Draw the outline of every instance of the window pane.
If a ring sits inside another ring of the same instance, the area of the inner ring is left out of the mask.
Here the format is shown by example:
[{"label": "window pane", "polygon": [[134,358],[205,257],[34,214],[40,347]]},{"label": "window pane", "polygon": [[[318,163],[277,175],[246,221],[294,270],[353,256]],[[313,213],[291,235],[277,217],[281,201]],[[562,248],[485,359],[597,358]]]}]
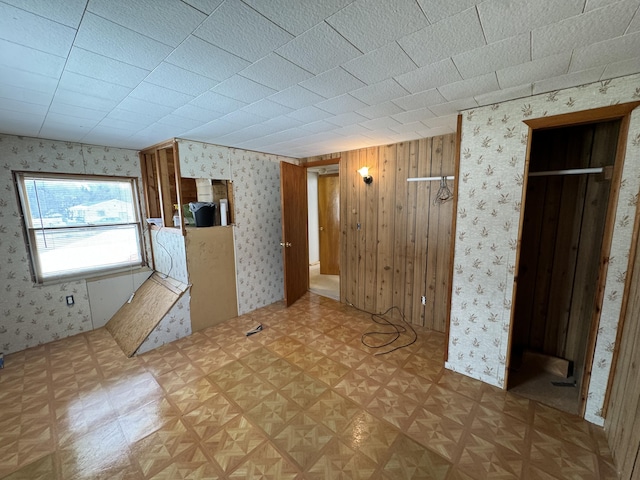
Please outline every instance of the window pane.
[{"label": "window pane", "polygon": [[38,228],[108,224],[117,223],[133,223],[137,221],[135,214],[131,183],[125,180],[115,181],[105,181],[90,179],[76,180],[67,178],[59,179],[31,177],[25,180],[25,188],[29,206],[28,212],[31,217],[31,227]]},{"label": "window pane", "polygon": [[78,228],[58,230],[35,230],[36,246],[40,262],[41,277],[47,278],[98,270],[119,266],[138,265],[142,263],[139,248],[138,226],[134,224],[125,226],[94,228]]}]

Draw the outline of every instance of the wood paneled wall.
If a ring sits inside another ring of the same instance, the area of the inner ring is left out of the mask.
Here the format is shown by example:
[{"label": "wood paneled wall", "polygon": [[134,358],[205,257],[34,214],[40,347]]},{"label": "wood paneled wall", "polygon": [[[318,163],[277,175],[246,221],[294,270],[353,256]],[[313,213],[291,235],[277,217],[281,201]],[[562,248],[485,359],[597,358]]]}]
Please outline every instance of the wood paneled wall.
[{"label": "wood paneled wall", "polygon": [[[452,201],[433,205],[441,182],[407,182],[407,178],[454,175],[456,135],[443,136],[310,158],[305,161],[317,161],[340,156],[341,260],[341,300],[353,303],[356,307],[372,312],[382,313],[393,306],[400,307],[408,321],[444,333],[447,320],[447,306],[450,277],[450,255],[452,215]],[[367,186],[356,171],[363,166],[368,166],[374,182]],[[422,305],[421,296],[426,296],[426,305]],[[449,188],[453,191],[453,182],[448,181]]]},{"label": "wood paneled wall", "polygon": [[631,273],[631,281],[629,291],[629,298],[622,333],[619,337],[620,341],[618,358],[605,423],[605,430],[610,448],[621,480],[631,480],[640,478],[640,255],[636,254],[635,260]]}]

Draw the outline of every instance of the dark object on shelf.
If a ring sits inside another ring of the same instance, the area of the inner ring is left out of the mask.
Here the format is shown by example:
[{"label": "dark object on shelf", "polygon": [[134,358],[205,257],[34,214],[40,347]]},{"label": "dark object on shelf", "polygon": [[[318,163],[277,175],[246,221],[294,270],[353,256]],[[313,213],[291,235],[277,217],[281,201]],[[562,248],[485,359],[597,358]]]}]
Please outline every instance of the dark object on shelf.
[{"label": "dark object on shelf", "polygon": [[196,227],[209,227],[214,225],[215,211],[216,204],[208,202],[189,202],[189,209],[193,214],[194,219]]}]

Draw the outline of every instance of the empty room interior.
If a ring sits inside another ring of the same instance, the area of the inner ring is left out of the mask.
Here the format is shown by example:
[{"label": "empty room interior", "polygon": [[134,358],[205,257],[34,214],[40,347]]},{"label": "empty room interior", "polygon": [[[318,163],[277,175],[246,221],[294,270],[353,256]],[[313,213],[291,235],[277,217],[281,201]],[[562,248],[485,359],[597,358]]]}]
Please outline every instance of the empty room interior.
[{"label": "empty room interior", "polygon": [[481,480],[488,479],[640,479],[640,209],[640,0],[63,0],[0,0],[0,479],[403,479]]}]

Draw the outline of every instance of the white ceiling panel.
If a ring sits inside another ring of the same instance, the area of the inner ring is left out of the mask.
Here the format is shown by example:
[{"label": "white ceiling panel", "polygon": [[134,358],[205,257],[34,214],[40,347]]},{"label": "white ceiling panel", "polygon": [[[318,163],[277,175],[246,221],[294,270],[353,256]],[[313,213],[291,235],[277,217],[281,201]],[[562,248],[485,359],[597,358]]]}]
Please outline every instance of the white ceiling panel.
[{"label": "white ceiling panel", "polygon": [[399,40],[401,46],[418,66],[425,66],[460,53],[480,47],[486,43],[482,28],[475,8],[470,8],[454,16],[446,18],[436,23],[404,37]]},{"label": "white ceiling panel", "polygon": [[327,19],[328,23],[332,26],[361,51],[365,53],[381,47],[389,42],[427,26],[429,22],[415,0],[357,0]]},{"label": "white ceiling panel", "polygon": [[15,111],[2,108],[2,104],[0,104],[0,132],[8,134],[20,135],[37,137],[45,117],[45,115],[41,114],[21,113],[19,116],[15,114]]},{"label": "white ceiling panel", "polygon": [[252,62],[256,61],[268,54],[293,38],[291,35],[248,6],[238,0],[227,0],[206,19],[195,31],[195,35],[225,50]]},{"label": "white ceiling panel", "polygon": [[102,125],[116,125],[120,123],[130,125],[137,125],[136,131],[153,124],[161,118],[161,116],[153,115],[147,115],[116,108],[109,113],[100,123]]},{"label": "white ceiling panel", "polygon": [[250,65],[251,63],[239,57],[217,47],[195,36],[191,35],[182,43],[167,57],[166,61],[170,63],[199,74],[220,81],[224,80]]},{"label": "white ceiling panel", "polygon": [[410,93],[397,82],[393,79],[389,79],[384,81],[355,90],[350,94],[369,105],[372,105],[405,96]]},{"label": "white ceiling panel", "polygon": [[0,82],[5,86],[13,86],[33,92],[37,92],[45,95],[52,96],[57,86],[58,80],[52,77],[40,75],[36,73],[29,72],[6,66],[0,65]]},{"label": "white ceiling panel", "polygon": [[632,33],[640,31],[640,6],[636,11],[636,12],[629,26],[626,31],[626,33]]},{"label": "white ceiling panel", "polygon": [[281,47],[277,51],[280,55],[304,69],[315,74],[324,72],[340,65],[357,56],[361,53],[330,26],[326,23],[322,22]]},{"label": "white ceiling panel", "polygon": [[348,94],[344,94],[318,103],[317,102],[316,106],[335,115],[344,114],[342,113],[352,112],[360,108],[364,108],[368,105]]},{"label": "white ceiling panel", "polygon": [[433,117],[422,121],[427,127],[432,128],[445,126],[448,127],[452,127],[455,131],[457,123],[457,114],[452,114],[454,115],[449,115],[437,117]]},{"label": "white ceiling panel", "polygon": [[478,4],[484,0],[418,0],[418,2],[431,23],[436,23],[447,17],[454,15]]},{"label": "white ceiling panel", "polygon": [[570,71],[579,71],[610,63],[615,63],[637,57],[640,51],[640,32],[612,39],[597,43],[581,48],[575,50],[571,62]]},{"label": "white ceiling panel", "polygon": [[478,76],[514,65],[522,64],[531,60],[530,47],[530,38],[528,34],[523,34],[473,50],[459,54],[453,57],[453,60],[463,78],[467,79]]},{"label": "white ceiling panel", "polygon": [[85,10],[87,0],[66,0],[59,2],[53,2],[38,0],[3,0],[3,2],[14,6],[56,22],[73,28],[77,28]]},{"label": "white ceiling panel", "polygon": [[58,88],[106,99],[114,100],[118,102],[125,98],[132,90],[131,88],[80,75],[66,70],[61,77]]},{"label": "white ceiling panel", "polygon": [[334,124],[338,126],[343,127],[356,124],[367,120],[368,118],[361,115],[355,112],[348,112],[342,114],[327,118],[326,121]]},{"label": "white ceiling panel", "polygon": [[431,89],[415,94],[395,99],[392,102],[406,110],[410,110],[423,107],[426,107],[446,102],[446,100],[437,89]]},{"label": "white ceiling panel", "polygon": [[304,124],[301,128],[310,132],[317,133],[325,132],[334,130],[340,128],[334,124],[327,122],[323,120],[318,121]]},{"label": "white ceiling panel", "polygon": [[0,94],[0,100],[3,110],[7,110],[16,113],[25,113],[31,115],[41,116],[45,116],[48,110],[48,105],[44,105],[25,101],[15,100],[10,98],[2,97]]},{"label": "white ceiling panel", "polygon": [[488,73],[485,75],[471,78],[439,87],[438,90],[447,101],[458,100],[462,98],[469,98],[499,89],[495,73]]},{"label": "white ceiling panel", "polygon": [[398,127],[396,126],[402,125],[398,121],[390,117],[383,117],[380,118],[369,120],[361,123],[362,126],[368,129],[373,130],[377,130],[387,128]]},{"label": "white ceiling panel", "polygon": [[90,109],[76,105],[71,105],[61,102],[58,97],[50,104],[49,112],[81,118],[85,118],[90,120],[99,121],[107,115],[108,111]]},{"label": "white ceiling panel", "polygon": [[436,63],[420,68],[408,73],[395,77],[396,81],[411,93],[417,93],[461,80],[460,73],[450,58]]},{"label": "white ceiling panel", "polygon": [[327,17],[340,10],[354,0],[276,0],[265,1],[257,0],[242,0],[247,4],[293,35],[299,35],[321,22]]},{"label": "white ceiling panel", "polygon": [[321,102],[326,98],[298,85],[295,85],[272,95],[268,97],[268,99],[275,102],[290,108],[296,109]]},{"label": "white ceiling panel", "polygon": [[191,119],[174,114],[170,114],[161,118],[156,122],[162,125],[171,127],[180,134],[178,133],[171,136],[176,136],[180,135],[183,131],[187,131],[197,127],[202,124],[200,120]]},{"label": "white ceiling panel", "polygon": [[67,56],[71,47],[76,31],[72,28],[12,6],[0,2],[0,38],[15,43],[39,50],[44,52],[63,57]]},{"label": "white ceiling panel", "polygon": [[300,127],[304,123],[293,118],[286,116],[281,116],[268,120],[262,124],[270,128],[275,128],[274,132],[277,131]]},{"label": "white ceiling panel", "polygon": [[515,87],[505,89],[491,92],[475,96],[475,99],[479,105],[486,105],[493,104],[524,97],[530,96],[532,93],[532,84],[527,84],[523,85],[519,85]]},{"label": "white ceiling panel", "polygon": [[49,112],[43,124],[43,129],[48,126],[60,126],[65,125],[78,127],[82,130],[82,134],[79,138],[85,134],[101,121],[99,120],[95,120]]},{"label": "white ceiling panel", "polygon": [[[3,100],[1,101],[14,101],[32,103],[46,107],[50,105],[53,97],[53,92],[48,93],[35,91],[30,89],[4,83],[0,82],[0,96]],[[4,77],[0,77],[4,81]]]},{"label": "white ceiling panel", "polygon": [[238,124],[227,122],[217,119],[213,121],[191,130],[184,132],[184,138],[188,138],[196,140],[206,138],[211,135],[216,136],[222,136],[234,132],[238,130]]},{"label": "white ceiling panel", "polygon": [[141,114],[147,114],[155,118],[160,118],[174,111],[173,107],[168,106],[128,96],[119,103],[117,108],[120,109]]},{"label": "white ceiling panel", "polygon": [[585,46],[624,34],[638,6],[638,0],[622,0],[617,3],[577,16],[572,17],[559,22],[536,29],[531,32],[532,54],[533,59],[560,53],[567,50]]},{"label": "white ceiling panel", "polygon": [[480,3],[477,7],[488,44],[527,32],[536,29],[582,13],[585,0],[538,0],[534,1],[524,0],[491,0]]},{"label": "white ceiling panel", "polygon": [[143,82],[131,91],[131,97],[171,107],[177,108],[194,99],[193,96],[182,93],[146,82]]},{"label": "white ceiling panel", "polygon": [[75,46],[145,69],[150,70],[156,67],[173,49],[169,46],[159,42],[107,20],[87,12],[84,16],[74,43]]},{"label": "white ceiling panel", "polygon": [[534,95],[553,91],[598,81],[601,77],[605,67],[596,67],[594,68],[578,72],[571,73],[564,75],[540,81],[534,83],[533,88],[533,93]]},{"label": "white ceiling panel", "polygon": [[476,100],[472,98],[467,98],[445,103],[431,106],[430,105],[429,109],[434,115],[439,116],[447,116],[455,114],[462,110],[473,108],[479,106]]},{"label": "white ceiling panel", "polygon": [[140,0],[90,0],[88,5],[87,10],[99,16],[156,40],[174,47],[178,45],[197,27],[205,20],[206,15],[181,1],[177,0],[164,0],[160,2],[152,2]]},{"label": "white ceiling panel", "polygon": [[225,114],[230,113],[247,105],[247,103],[213,92],[209,91],[197,97],[190,102],[191,105],[213,111]]},{"label": "white ceiling panel", "polygon": [[132,88],[138,85],[149,74],[149,70],[142,69],[132,65],[79,48],[73,47],[69,55],[65,69],[68,71],[116,84]]},{"label": "white ceiling panel", "polygon": [[300,121],[304,123],[309,123],[324,119],[332,115],[325,111],[320,109],[313,106],[309,106],[301,109],[296,110],[288,114],[287,116],[295,119]]},{"label": "white ceiling panel", "polygon": [[385,116],[389,116],[404,112],[404,110],[394,103],[389,101],[383,103],[379,103],[372,106],[367,106],[363,108],[357,110],[356,113],[365,117],[368,119],[372,119],[379,118]]},{"label": "white ceiling panel", "polygon": [[183,0],[183,2],[193,7],[207,15],[209,15],[225,0]]},{"label": "white ceiling panel", "polygon": [[365,84],[353,76],[342,68],[337,68],[321,74],[300,83],[301,86],[318,94],[326,98],[336,97],[365,85]]},{"label": "white ceiling panel", "polygon": [[260,116],[256,115],[252,113],[247,112],[243,110],[237,110],[220,118],[220,120],[226,122],[233,123],[242,128],[253,125],[263,122],[267,118]]},{"label": "white ceiling panel", "polygon": [[94,95],[81,93],[76,91],[68,90],[61,88],[57,88],[53,101],[67,104],[79,106],[90,109],[108,112],[117,106],[120,100],[114,99],[102,98]]},{"label": "white ceiling panel", "polygon": [[534,60],[526,63],[502,69],[497,71],[498,82],[501,88],[508,88],[554,77],[568,73],[571,54],[567,52],[564,52],[559,54]]},{"label": "white ceiling panel", "polygon": [[163,62],[150,73],[145,80],[146,82],[180,92],[192,96],[196,96],[207,91],[219,83],[218,81],[195,73],[165,62]]},{"label": "white ceiling panel", "polygon": [[409,124],[422,121],[434,117],[434,114],[428,109],[425,107],[417,109],[400,113],[392,116],[392,118],[397,121],[403,124]]},{"label": "white ceiling panel", "polygon": [[632,74],[640,71],[640,57],[636,57],[626,60],[625,60],[607,65],[603,74],[603,78],[613,78]]},{"label": "white ceiling panel", "polygon": [[267,86],[276,90],[283,90],[311,77],[312,74],[306,71],[277,54],[272,53],[251,65],[240,72],[240,75]]},{"label": "white ceiling panel", "polygon": [[190,120],[195,120],[200,121],[201,124],[209,122],[217,118],[221,117],[223,113],[204,108],[191,104],[187,104],[180,107],[173,111],[173,114],[177,116],[184,117]]},{"label": "white ceiling panel", "polygon": [[586,0],[586,3],[584,8],[584,12],[588,12],[592,10],[618,2],[619,0]]},{"label": "white ceiling panel", "polygon": [[[412,133],[426,129],[425,125],[418,121],[415,122],[402,124],[394,127],[390,127],[394,132],[401,133],[407,133],[412,132]],[[415,138],[415,136],[412,136],[407,139]]]},{"label": "white ceiling panel", "polygon": [[45,122],[40,130],[39,135],[43,138],[52,138],[61,141],[80,142],[85,134],[89,132],[92,129],[81,125],[62,123],[56,123],[51,121],[49,122]]},{"label": "white ceiling panel", "polygon": [[60,57],[0,39],[0,65],[11,68],[50,77],[57,78],[62,74],[65,63],[65,58]]},{"label": "white ceiling panel", "polygon": [[251,103],[276,93],[276,90],[263,85],[246,78],[238,75],[235,75],[216,86],[210,91],[247,103]]},{"label": "white ceiling panel", "polygon": [[392,42],[384,46],[352,60],[343,65],[343,68],[365,83],[370,85],[415,69],[416,65],[396,42]]},{"label": "white ceiling panel", "polygon": [[266,118],[274,118],[292,112],[294,109],[282,105],[268,99],[264,99],[242,108],[241,111],[245,111]]}]

